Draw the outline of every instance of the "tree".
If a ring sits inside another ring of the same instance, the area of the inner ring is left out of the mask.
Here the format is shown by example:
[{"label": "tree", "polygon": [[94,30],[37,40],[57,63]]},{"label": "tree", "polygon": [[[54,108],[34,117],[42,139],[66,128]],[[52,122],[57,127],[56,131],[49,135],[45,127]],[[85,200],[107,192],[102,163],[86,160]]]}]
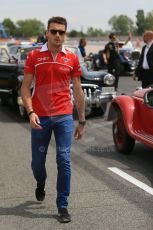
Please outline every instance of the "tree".
[{"label": "tree", "polygon": [[87,30],[87,36],[96,37],[103,36],[104,34],[105,33],[101,30],[103,29],[92,28],[94,27],[89,27]]},{"label": "tree", "polygon": [[69,37],[82,37],[87,36],[81,31],[71,30],[68,34]]},{"label": "tree", "polygon": [[5,18],[2,23],[9,35],[10,35],[14,36],[16,32],[16,27],[14,23],[11,19],[7,18]]},{"label": "tree", "polygon": [[145,20],[145,29],[148,30],[153,30],[153,11],[152,11],[148,13]]},{"label": "tree", "polygon": [[142,35],[145,30],[145,25],[146,27],[145,23],[146,25],[144,11],[142,10],[137,10],[136,21],[137,29],[137,33],[138,35]]},{"label": "tree", "polygon": [[112,30],[116,33],[120,35],[126,35],[130,32],[133,32],[134,28],[133,22],[132,19],[131,20],[128,16],[124,15],[119,15],[121,16],[114,16],[107,22],[112,26]]},{"label": "tree", "polygon": [[78,35],[78,31],[74,30],[72,30],[68,33],[69,37],[77,37]]},{"label": "tree", "polygon": [[45,32],[45,28],[44,24],[40,21],[36,19],[28,19],[26,20],[18,20],[17,23],[17,35],[22,36],[29,37],[33,36],[37,36],[41,34],[44,34]]}]

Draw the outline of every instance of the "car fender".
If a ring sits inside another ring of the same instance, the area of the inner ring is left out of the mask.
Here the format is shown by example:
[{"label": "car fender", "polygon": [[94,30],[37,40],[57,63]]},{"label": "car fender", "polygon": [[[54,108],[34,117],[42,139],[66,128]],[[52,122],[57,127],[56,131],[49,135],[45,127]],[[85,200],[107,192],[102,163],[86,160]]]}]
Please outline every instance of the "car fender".
[{"label": "car fender", "polygon": [[126,129],[129,134],[129,135],[133,134],[133,125],[132,127],[133,121],[133,116],[135,107],[133,98],[127,95],[120,95],[122,96],[118,96],[112,100],[108,113],[107,121],[114,121],[117,117],[118,113],[116,112],[120,110],[122,113],[124,122]]}]

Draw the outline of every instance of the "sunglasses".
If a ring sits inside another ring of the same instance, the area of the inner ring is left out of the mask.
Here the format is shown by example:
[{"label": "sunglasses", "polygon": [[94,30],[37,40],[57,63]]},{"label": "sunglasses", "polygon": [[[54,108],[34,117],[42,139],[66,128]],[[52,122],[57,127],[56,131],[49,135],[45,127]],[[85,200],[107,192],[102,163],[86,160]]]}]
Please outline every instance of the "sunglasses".
[{"label": "sunglasses", "polygon": [[67,31],[59,30],[52,29],[48,31],[53,35],[56,35],[57,33],[61,36],[65,34],[66,32]]}]

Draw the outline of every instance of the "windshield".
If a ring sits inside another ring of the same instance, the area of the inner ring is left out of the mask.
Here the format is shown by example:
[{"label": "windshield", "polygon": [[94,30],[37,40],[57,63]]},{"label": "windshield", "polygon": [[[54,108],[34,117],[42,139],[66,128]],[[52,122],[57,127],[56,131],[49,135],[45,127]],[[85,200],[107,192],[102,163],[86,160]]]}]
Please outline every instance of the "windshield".
[{"label": "windshield", "polygon": [[21,56],[20,57],[22,61],[25,61],[27,57],[27,56],[30,51],[35,49],[39,47],[37,46],[33,46],[31,47],[25,48],[21,48],[20,52],[21,54]]},{"label": "windshield", "polygon": [[79,59],[80,65],[84,64],[84,58],[82,56],[80,51],[77,47],[71,46],[66,45],[65,48],[66,48],[73,53],[77,55],[78,59]]}]

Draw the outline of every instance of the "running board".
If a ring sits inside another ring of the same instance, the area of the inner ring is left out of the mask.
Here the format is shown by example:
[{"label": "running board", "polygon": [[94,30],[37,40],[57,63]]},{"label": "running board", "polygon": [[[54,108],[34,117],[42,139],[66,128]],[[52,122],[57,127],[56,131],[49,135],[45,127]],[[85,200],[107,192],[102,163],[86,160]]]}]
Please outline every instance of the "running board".
[{"label": "running board", "polygon": [[153,143],[153,135],[147,133],[142,130],[134,130],[135,135],[136,135],[143,139],[143,140],[148,142]]}]

